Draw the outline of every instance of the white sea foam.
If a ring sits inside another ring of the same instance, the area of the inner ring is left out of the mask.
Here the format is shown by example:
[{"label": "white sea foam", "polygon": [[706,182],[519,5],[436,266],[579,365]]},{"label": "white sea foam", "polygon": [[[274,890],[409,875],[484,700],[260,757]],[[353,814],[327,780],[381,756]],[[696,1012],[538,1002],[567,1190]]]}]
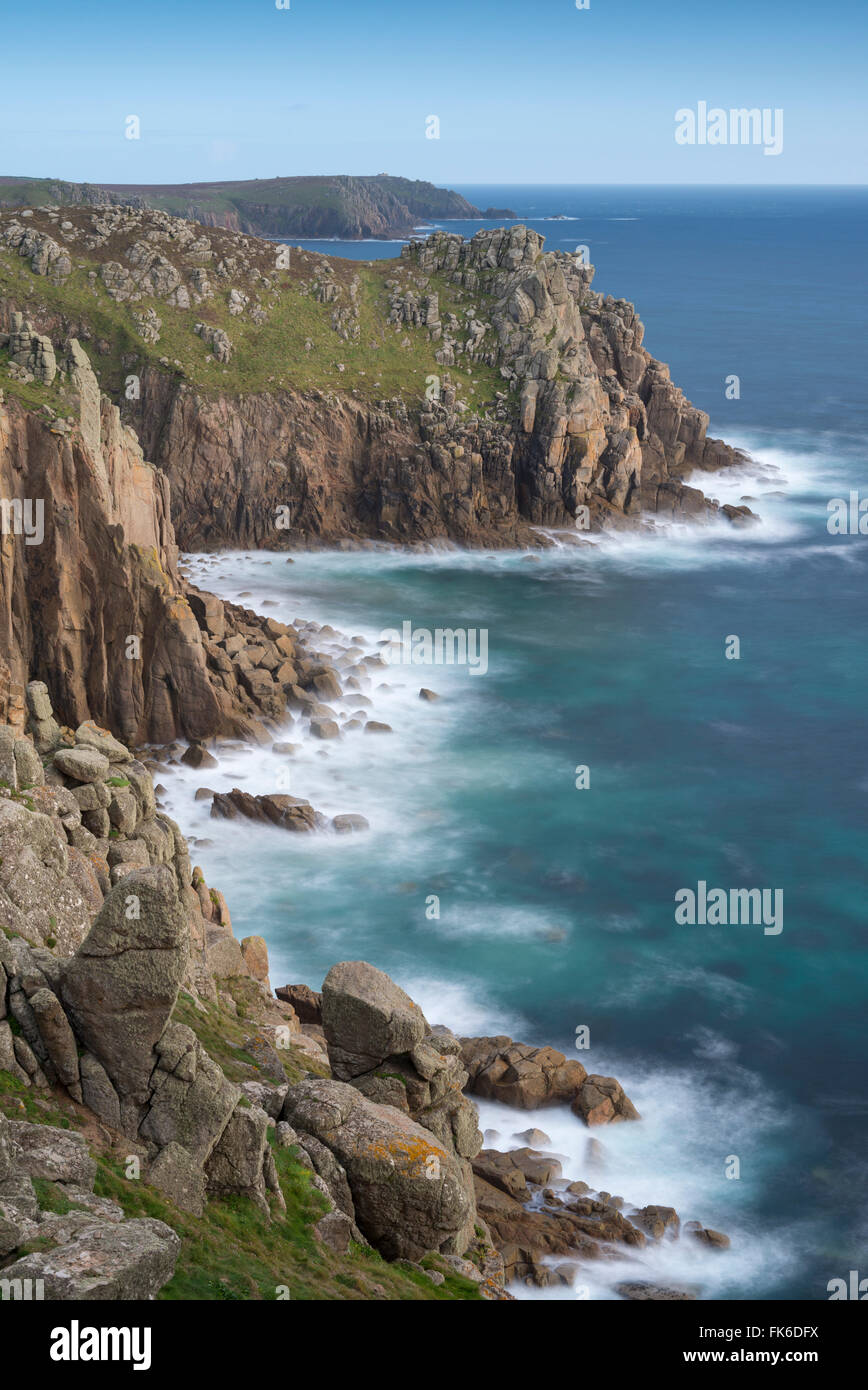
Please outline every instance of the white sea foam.
[{"label": "white sea foam", "polygon": [[[575,934],[577,923],[532,907],[460,906],[467,869],[462,827],[453,810],[464,783],[479,779],[505,797],[526,780],[522,748],[495,762],[481,749],[472,767],[448,756],[457,731],[491,718],[485,683],[456,668],[389,667],[367,678],[368,716],[393,724],[395,735],[376,738],[352,732],[327,746],[311,738],[305,720],[294,720],[282,737],[300,746],[294,758],[284,758],[267,749],[219,749],[217,769],[176,768],[166,778],[165,805],[192,836],[213,841],[191,851],[210,879],[254,922],[266,879],[269,920],[256,927],[268,937],[274,979],[310,979],[334,960],[365,957],[389,970],[434,1021],[468,1034],[505,1032],[524,1041],[557,1042],[533,1033],[458,962],[466,945],[521,951],[552,933]],[[637,1067],[634,1059],[594,1058],[588,1069],[617,1075],[645,1119],[596,1132],[606,1151],[604,1171],[591,1177],[584,1152],[589,1134],[566,1110],[520,1113],[482,1102],[483,1123],[509,1135],[534,1124],[551,1135],[554,1150],[570,1156],[564,1170],[637,1203],[662,1202],[731,1235],[734,1247],[724,1258],[688,1240],[666,1242],[580,1276],[594,1298],[611,1298],[620,1278],[697,1285],[703,1297],[741,1297],[767,1288],[797,1262],[808,1240],[808,1224],[771,1234],[751,1226],[750,1201],[774,1179],[775,1148],[790,1121],[738,1061],[724,1022],[752,1006],[751,988],[719,974],[653,954],[621,970],[600,1006],[625,1009],[696,991],[709,1000],[715,1024],[686,1039],[691,1065],[679,1070]],[[409,618],[424,575],[460,580],[466,595],[476,573],[527,577],[529,585],[569,575],[583,590],[603,597],[613,574],[774,563],[778,555],[853,556],[855,548],[826,543],[821,499],[838,485],[845,463],[829,453],[748,437],[738,442],[754,454],[756,465],[694,479],[706,493],[736,503],[749,492],[763,518],[757,527],[738,529],[721,520],[703,527],[660,521],[644,530],[591,537],[539,553],[467,551],[447,544],[411,551],[379,544],[362,551],[302,553],[288,566],[284,555],[239,552],[185,557],[191,575],[203,588],[285,621],[310,619],[339,629],[338,637],[310,635],[311,644],[338,659],[355,635],[372,654],[398,591]],[[193,802],[194,789],[204,784],[221,791],[237,785],[255,794],[283,790],[305,797],[328,815],[358,810],[372,822],[367,836],[295,836],[269,827],[210,819],[210,802]],[[377,911],[378,895],[397,867],[406,877],[407,925],[399,940],[382,940]],[[458,889],[435,921],[424,917],[433,832],[438,875]],[[746,1160],[744,1179],[726,1182],[722,1161],[734,1152]],[[600,926],[627,935],[639,920],[615,911]],[[415,949],[422,933],[452,958],[452,970],[434,964],[437,951]],[[519,1297],[575,1297],[574,1290],[521,1290]],[[434,686],[445,698],[430,706],[417,699],[420,685]],[[507,668],[493,641],[490,656],[496,674]],[[296,907],[296,899],[318,905],[312,920]],[[341,715],[351,713],[352,697],[331,702]],[[278,771],[289,771],[289,786],[276,785]],[[455,626],[456,614],[442,614],[443,626]]]},{"label": "white sea foam", "polygon": [[[531,1126],[542,1130],[552,1141],[544,1150],[561,1157],[564,1179],[586,1181],[595,1192],[605,1191],[625,1198],[625,1211],[650,1204],[673,1206],[683,1222],[694,1219],[729,1236],[733,1245],[724,1257],[686,1234],[626,1250],[622,1259],[601,1259],[581,1267],[572,1286],[541,1290],[518,1285],[511,1290],[520,1298],[575,1300],[583,1285],[590,1300],[618,1298],[615,1286],[621,1282],[649,1282],[691,1289],[701,1298],[745,1298],[791,1273],[810,1244],[809,1223],[795,1222],[790,1230],[765,1231],[757,1227],[749,1211],[759,1189],[773,1181],[791,1118],[748,1070],[734,1064],[725,1039],[718,1039],[711,1067],[647,1069],[613,1055],[576,1054],[589,1070],[616,1075],[642,1115],[642,1120],[588,1130],[564,1107],[520,1112],[491,1101],[478,1101],[481,1126],[500,1135],[491,1145],[501,1150],[522,1147],[518,1134]],[[727,1180],[726,1165],[731,1156],[740,1158],[742,1177]],[[551,1265],[570,1263],[569,1255],[550,1258]],[[601,1154],[588,1149],[591,1138],[603,1149]]]}]

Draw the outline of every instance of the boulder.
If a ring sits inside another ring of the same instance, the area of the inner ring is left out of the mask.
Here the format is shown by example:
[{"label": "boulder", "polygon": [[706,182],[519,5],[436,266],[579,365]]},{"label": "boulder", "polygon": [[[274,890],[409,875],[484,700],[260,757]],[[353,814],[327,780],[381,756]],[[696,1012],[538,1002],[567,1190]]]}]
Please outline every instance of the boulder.
[{"label": "boulder", "polygon": [[428,1026],[420,1008],[385,974],[365,961],[339,963],[330,969],[323,984],[322,999],[322,1018],[333,1074],[337,1079],[348,1080],[371,1070],[391,1055],[409,1053],[427,1035]]},{"label": "boulder", "polygon": [[640,1118],[639,1114],[615,1078],[589,1074],[582,1084],[571,1105],[573,1112],[590,1126]]},{"label": "boulder", "polygon": [[578,1061],[566,1059],[563,1054],[550,1047],[537,1048],[518,1043],[505,1036],[489,1038],[461,1038],[462,1059],[469,1076],[469,1089],[474,1093],[522,1109],[532,1109],[572,1102],[588,1074]]},{"label": "boulder", "polygon": [[473,1239],[474,1204],[466,1187],[460,1162],[433,1139],[432,1134],[393,1108],[373,1104],[354,1087],[335,1080],[310,1080],[288,1088],[283,1117],[303,1137],[308,1133],[328,1147],[346,1172],[359,1230],[388,1259],[406,1258],[417,1261],[428,1250],[463,1253]]},{"label": "boulder", "polygon": [[615,1078],[587,1074],[583,1066],[551,1047],[535,1047],[515,1042],[506,1035],[494,1037],[461,1038],[462,1059],[469,1076],[468,1088],[472,1093],[522,1109],[530,1110],[560,1104],[569,1104],[574,1114],[590,1126],[630,1119],[641,1118]]},{"label": "boulder", "polygon": [[242,939],[240,945],[245,964],[250,975],[254,978],[264,983],[268,983],[269,965],[267,945],[263,937],[256,935],[252,935]]},{"label": "boulder", "polygon": [[84,1137],[75,1131],[58,1129],[47,1125],[22,1122],[12,1124],[14,1150],[16,1167],[31,1178],[47,1179],[53,1182],[67,1183],[90,1190],[93,1186],[97,1169],[96,1161],[90,1156]]},{"label": "boulder", "polygon": [[94,748],[84,747],[77,747],[70,749],[58,749],[54,756],[54,766],[66,776],[79,783],[93,783],[105,780],[110,774],[110,764],[108,758]]},{"label": "boulder", "polygon": [[307,984],[289,984],[275,990],[276,997],[292,1006],[299,1020],[303,1024],[322,1025],[322,994],[314,991]]},{"label": "boulder", "polygon": [[110,763],[126,763],[132,761],[132,755],[128,748],[111,734],[109,730],[101,727],[94,720],[88,720],[79,725],[75,733],[76,748],[86,748],[94,750],[106,757]]},{"label": "boulder", "polygon": [[240,1193],[252,1198],[267,1214],[269,1210],[263,1176],[263,1168],[267,1145],[267,1133],[269,1118],[265,1111],[253,1106],[246,1107],[237,1106],[205,1165],[209,1195],[223,1195]]},{"label": "boulder", "polygon": [[141,1137],[163,1147],[175,1141],[189,1151],[197,1163],[204,1165],[227,1125],[240,1097],[239,1087],[226,1078],[222,1070],[204,1051],[190,1030],[173,1022],[166,1029],[158,1044],[158,1065],[154,1072],[150,1102],[138,1129]]},{"label": "boulder", "polygon": [[712,1229],[703,1227],[699,1221],[689,1221],[684,1224],[683,1231],[694,1239],[711,1248],[719,1250],[724,1250],[730,1248],[731,1242],[729,1237],[722,1233]]},{"label": "boulder", "polygon": [[29,739],[19,738],[14,741],[13,753],[18,790],[24,790],[45,785],[45,775],[41,759],[34,745]]},{"label": "boulder", "polygon": [[662,1239],[668,1229],[677,1236],[680,1224],[678,1215],[674,1208],[655,1205],[648,1205],[643,1208],[635,1210],[630,1213],[630,1219],[655,1239]]},{"label": "boulder", "polygon": [[206,1181],[203,1170],[186,1148],[174,1141],[163,1147],[148,1168],[146,1179],[181,1210],[197,1216],[203,1215],[205,1203]]},{"label": "boulder", "polygon": [[357,813],[339,814],[333,818],[331,823],[332,829],[339,833],[356,833],[365,831],[370,828],[368,820],[363,816]]},{"label": "boulder", "polygon": [[142,1104],[147,1098],[154,1061],[154,1048],[171,1014],[187,967],[189,931],[173,873],[165,866],[133,870],[110,891],[85,941],[63,972],[61,987],[63,1003],[80,1042],[99,1060],[121,1098]]},{"label": "boulder", "polygon": [[326,817],[316,811],[308,801],[283,794],[272,794],[261,796],[254,796],[234,787],[228,794],[214,794],[211,813],[212,817],[233,818],[239,814],[252,820],[275,825],[294,832],[305,832],[326,827],[328,823]]},{"label": "boulder", "polygon": [[119,1098],[104,1068],[92,1053],[84,1052],[79,1060],[80,1077],[83,1103],[108,1125],[115,1129],[120,1129],[121,1123],[120,1103]]},{"label": "boulder", "polygon": [[214,767],[218,766],[218,760],[205,748],[200,744],[192,743],[181,756],[180,762],[193,768]]},{"label": "boulder", "polygon": [[319,1220],[313,1227],[314,1236],[336,1254],[344,1254],[348,1252],[350,1243],[354,1237],[354,1223],[344,1212],[337,1210],[328,1213]]},{"label": "boulder", "polygon": [[328,740],[340,737],[340,730],[338,725],[334,720],[327,718],[315,717],[310,720],[310,732],[312,736],[321,740]]},{"label": "boulder", "polygon": [[172,1229],[161,1221],[145,1218],[120,1222],[97,1222],[91,1217],[91,1223],[71,1239],[50,1251],[30,1254],[3,1269],[5,1280],[27,1279],[43,1281],[45,1299],[53,1301],[144,1301],[152,1299],[173,1275],[181,1240]]},{"label": "boulder", "polygon": [[60,1082],[78,1102],[83,1099],[80,1083],[79,1064],[76,1040],[60,1001],[49,988],[35,990],[30,996],[28,1002],[33,1012],[40,1036]]}]

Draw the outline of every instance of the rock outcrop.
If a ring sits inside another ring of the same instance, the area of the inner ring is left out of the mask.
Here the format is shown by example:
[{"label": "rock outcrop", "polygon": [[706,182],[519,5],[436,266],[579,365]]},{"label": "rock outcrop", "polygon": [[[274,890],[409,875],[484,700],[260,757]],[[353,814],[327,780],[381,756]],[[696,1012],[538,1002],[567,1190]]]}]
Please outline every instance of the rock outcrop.
[{"label": "rock outcrop", "polygon": [[491,1038],[461,1038],[461,1057],[468,1074],[468,1088],[472,1093],[523,1109],[531,1110],[552,1105],[565,1104],[589,1126],[638,1119],[638,1113],[618,1082],[614,1078],[588,1074],[579,1061],[569,1060],[554,1048],[527,1046],[502,1035]]},{"label": "rock outcrop", "polygon": [[[13,400],[0,404],[0,497],[3,511],[0,559],[0,717],[22,723],[24,684],[41,681],[63,719],[74,727],[92,719],[114,730],[128,743],[164,742],[179,735],[195,740],[222,734],[268,740],[264,724],[284,718],[291,687],[308,679],[292,665],[297,646],[293,629],[189,587],[179,571],[166,476],[146,463],[134,434],[100,390],[86,353],[73,338],[59,358],[72,420],[56,413],[39,416]],[[48,746],[58,730],[47,722],[37,733],[40,746]],[[12,341],[35,335],[14,315]]]},{"label": "rock outcrop", "polygon": [[[466,1075],[460,1064],[458,1043],[446,1029],[431,1029],[419,1007],[385,974],[365,962],[344,962],[331,968],[323,985],[321,1015],[333,1080],[308,1082],[288,1089],[281,1118],[291,1126],[335,1203],[369,1241],[389,1257],[415,1260],[428,1249],[462,1257],[478,1240],[470,1160],[481,1146],[475,1109],[461,1092]],[[324,1166],[324,1147],[331,1156]]]},{"label": "rock outcrop", "polygon": [[333,1080],[303,1082],[288,1089],[282,1117],[296,1132],[298,1142],[310,1155],[318,1172],[318,1144],[326,1147],[336,1164],[322,1175],[338,1207],[350,1197],[352,1207],[344,1213],[385,1257],[415,1260],[430,1250],[462,1255],[474,1241],[475,1204],[460,1161],[424,1127],[389,1105],[376,1104],[351,1085]]},{"label": "rock outcrop", "polygon": [[[116,343],[104,339],[100,351],[121,357],[116,398],[125,422],[134,426],[146,456],[169,476],[174,527],[184,548],[230,545],[281,547],[373,538],[401,542],[453,541],[496,546],[545,543],[540,528],[574,531],[637,524],[643,514],[749,521],[748,508],[719,507],[686,481],[689,475],[738,463],[744,456],[707,436],[708,417],[688,402],[643,344],[644,328],[631,303],[592,291],[593,269],[563,252],[545,252],[540,235],[521,225],[479,232],[469,242],[443,231],[405,247],[398,262],[378,268],[300,252],[292,265],[276,266],[274,245],[227,232],[208,232],[183,219],[130,206],[75,211],[58,226],[58,213],[0,214],[0,247],[26,259],[37,279],[62,261],[31,252],[39,237],[90,255],[93,294],[108,296],[118,313]],[[10,370],[50,376],[53,339],[70,331],[92,332],[78,303],[65,315],[45,309],[15,348]],[[150,297],[184,314],[185,361],[158,356],[162,319],[154,307],[136,307]],[[284,340],[302,305],[319,315],[313,336],[291,343],[291,361],[279,355],[270,374],[262,372],[275,331]],[[395,339],[412,356],[393,396],[376,392]],[[360,307],[366,300],[377,307],[363,334]],[[0,318],[11,327],[15,304],[0,301]]]},{"label": "rock outcrop", "polygon": [[[30,947],[22,938],[0,935],[0,1067],[30,1087],[61,1087],[103,1121],[138,1143],[155,1166],[155,1183],[188,1209],[198,1210],[205,1196],[243,1193],[269,1214],[272,1200],[283,1205],[271,1151],[266,1143],[267,1113],[249,1102],[207,1054],[191,1029],[172,1019],[180,988],[189,974],[190,934],[187,915],[170,866],[132,868],[108,893],[84,942],[66,963],[47,949]],[[59,1150],[41,1149],[33,1176],[57,1177],[71,1166],[62,1139]],[[40,1126],[24,1133],[32,1163],[36,1161],[32,1141],[43,1133]],[[73,1176],[93,1182],[93,1164],[84,1156],[85,1171]],[[19,1030],[12,1035],[6,1012]]]},{"label": "rock outcrop", "polygon": [[[148,370],[140,399],[131,413],[147,450],[171,478],[178,530],[186,546],[233,543],[280,546],[289,538],[274,527],[281,506],[291,513],[293,541],[331,541],[351,535],[417,542],[446,536],[466,544],[540,543],[531,527],[598,529],[650,513],[703,519],[719,509],[684,478],[743,460],[743,456],[707,435],[708,420],[670,380],[668,369],[643,347],[644,328],[632,304],[592,292],[593,269],[560,252],[544,252],[540,236],[524,227],[478,233],[469,243],[454,234],[437,233],[403,251],[414,284],[449,283],[469,302],[463,318],[440,319],[436,296],[408,292],[392,300],[392,314],[434,340],[442,372],[418,410],[398,400],[368,404],[339,395],[282,391],[238,398],[200,394]],[[505,388],[489,409],[474,413],[458,397],[448,369],[458,363],[496,368]],[[725,512],[734,522],[750,518],[746,507]]]},{"label": "rock outcrop", "polygon": [[481,1143],[475,1108],[462,1093],[468,1076],[462,1064],[459,1042],[446,1027],[430,1027],[421,1010],[389,977],[366,962],[343,962],[330,969],[322,989],[322,1020],[333,1076],[347,1081],[374,1101],[397,1107],[434,1134],[465,1163],[477,1153]]},{"label": "rock outcrop", "polygon": [[101,396],[86,355],[73,341],[66,362],[78,423],[38,416],[12,400],[0,408],[0,491],[10,511],[0,554],[0,650],[19,689],[32,678],[45,680],[63,717],[74,726],[92,717],[116,730],[129,742],[184,734],[193,737],[244,729],[244,719],[234,719],[232,703],[210,678],[200,630],[179,578],[166,477],[145,462],[133,431],[121,424],[118,409]]},{"label": "rock outcrop", "polygon": [[[0,1259],[6,1258],[0,1271],[9,1297],[85,1301],[146,1300],[154,1297],[172,1276],[181,1242],[176,1233],[164,1222],[148,1218],[124,1219],[124,1212],[115,1202],[93,1195],[96,1166],[81,1135],[54,1127],[7,1120],[0,1112]],[[51,1181],[70,1206],[66,1216],[40,1209],[33,1180]],[[40,1249],[16,1256],[17,1250],[35,1240]]]}]

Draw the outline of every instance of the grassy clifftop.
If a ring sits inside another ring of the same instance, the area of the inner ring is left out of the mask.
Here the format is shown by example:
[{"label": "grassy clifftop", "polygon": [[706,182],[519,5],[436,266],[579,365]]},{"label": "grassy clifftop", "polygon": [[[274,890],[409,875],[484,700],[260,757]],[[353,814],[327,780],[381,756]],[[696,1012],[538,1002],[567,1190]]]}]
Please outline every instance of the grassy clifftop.
[{"label": "grassy clifftop", "polygon": [[[471,299],[444,274],[423,275],[406,260],[351,262],[181,220],[165,213],[116,208],[71,207],[0,212],[0,298],[58,341],[71,334],[82,339],[104,391],[121,400],[129,377],[152,365],[182,378],[200,390],[243,394],[288,388],[334,390],[371,402],[401,397],[409,407],[423,402],[428,376],[443,376],[441,326],[466,324]],[[483,408],[505,384],[493,366],[461,356],[446,369],[470,411]],[[21,395],[23,385],[0,370],[0,385]],[[421,314],[404,309],[419,301]]]}]

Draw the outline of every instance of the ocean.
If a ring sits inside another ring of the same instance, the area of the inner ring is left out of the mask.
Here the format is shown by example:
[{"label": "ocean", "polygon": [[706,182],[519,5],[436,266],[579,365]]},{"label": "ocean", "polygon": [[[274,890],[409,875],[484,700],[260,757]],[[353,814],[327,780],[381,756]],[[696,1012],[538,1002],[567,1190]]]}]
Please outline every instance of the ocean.
[{"label": "ocean", "polygon": [[[592,1176],[585,1128],[567,1113],[521,1114],[483,1103],[482,1122],[506,1135],[536,1123],[569,1158],[565,1171],[636,1203],[663,1203],[732,1237],[726,1256],[681,1242],[640,1254],[647,1276],[690,1283],[707,1299],[827,1298],[827,1281],[865,1267],[868,1106],[865,1049],[868,745],[865,734],[867,536],[829,534],[828,500],[868,495],[864,261],[868,194],[848,189],[488,187],[460,189],[476,205],[510,206],[554,248],[588,247],[597,289],[634,301],[646,326],[645,345],[711,419],[711,432],[750,452],[752,467],[699,483],[722,502],[747,498],[763,520],[756,528],[666,526],[528,553],[368,551],[187,557],[198,583],[284,620],[312,619],[375,648],[385,628],[473,628],[488,632],[488,669],[392,665],[365,692],[394,734],[319,745],[290,730],[300,749],[290,760],[260,749],[221,753],[219,770],[176,769],[166,781],[165,806],[195,840],[193,859],[227,896],[237,937],[257,932],[268,940],[272,984],[320,981],[335,960],[366,958],[392,975],[438,1021],[461,1033],[507,1033],[523,1042],[548,1043],[622,1083],[644,1119],[595,1131],[605,1150]],[[303,795],[324,812],[359,811],[372,823],[367,835],[307,837],[212,819],[192,795],[198,785]],[[678,923],[675,894],[696,886],[781,890],[781,927]],[[364,259],[398,252],[396,244],[304,242],[313,249]],[[605,1266],[586,1296],[609,1299],[626,1266]],[[517,1291],[526,1297],[576,1297],[574,1290]],[[483,224],[448,222],[444,227],[471,236]],[[421,685],[443,697],[430,705],[417,698]],[[575,1050],[580,1027],[589,1028],[590,1049]]]}]

